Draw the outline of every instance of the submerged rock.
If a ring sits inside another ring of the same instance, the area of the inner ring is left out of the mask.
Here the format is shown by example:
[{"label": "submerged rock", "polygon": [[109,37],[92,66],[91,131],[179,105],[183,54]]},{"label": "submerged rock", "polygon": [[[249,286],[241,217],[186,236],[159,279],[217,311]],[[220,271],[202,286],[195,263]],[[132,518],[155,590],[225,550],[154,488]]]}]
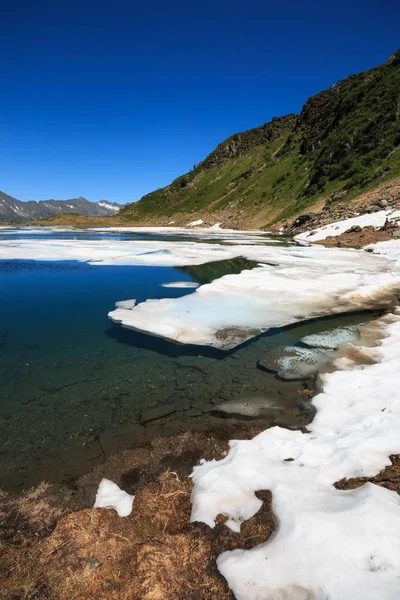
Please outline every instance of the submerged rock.
[{"label": "submerged rock", "polygon": [[318,333],[305,336],[300,339],[300,341],[308,346],[330,349],[336,349],[342,344],[347,342],[354,341],[358,338],[358,331],[359,325],[355,325],[353,326],[343,327],[325,331]]},{"label": "submerged rock", "polygon": [[237,414],[250,417],[271,416],[284,412],[284,408],[282,406],[278,406],[275,401],[271,399],[268,395],[261,392],[251,392],[242,394],[232,400],[220,403],[214,408],[218,411],[230,414]]},{"label": "submerged rock", "polygon": [[258,366],[268,371],[276,372],[282,379],[305,379],[311,376],[316,375],[320,368],[329,361],[330,356],[329,352],[308,348],[284,346],[265,352],[258,361]]}]

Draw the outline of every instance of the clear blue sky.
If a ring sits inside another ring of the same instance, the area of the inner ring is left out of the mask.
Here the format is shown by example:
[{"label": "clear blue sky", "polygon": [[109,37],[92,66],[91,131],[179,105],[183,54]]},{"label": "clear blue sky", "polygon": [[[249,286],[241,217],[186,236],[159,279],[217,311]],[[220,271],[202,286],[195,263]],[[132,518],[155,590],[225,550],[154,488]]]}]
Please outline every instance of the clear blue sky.
[{"label": "clear blue sky", "polygon": [[275,2],[247,0],[180,1],[90,0],[15,0],[2,3],[0,29],[0,189],[21,200],[84,196],[92,200],[102,198],[122,202],[133,201],[188,170],[230,134],[265,123],[273,116],[299,111],[306,98],[347,75],[380,64],[400,46],[400,4],[398,0],[281,1]]}]

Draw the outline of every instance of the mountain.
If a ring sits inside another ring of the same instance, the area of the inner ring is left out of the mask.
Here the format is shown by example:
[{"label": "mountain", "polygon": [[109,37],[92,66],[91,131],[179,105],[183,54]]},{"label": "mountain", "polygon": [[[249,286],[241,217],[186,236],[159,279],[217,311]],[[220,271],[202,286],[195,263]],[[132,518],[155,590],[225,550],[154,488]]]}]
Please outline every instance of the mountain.
[{"label": "mountain", "polygon": [[120,210],[122,205],[102,200],[95,202],[91,202],[82,197],[66,200],[27,201],[25,202],[18,200],[0,191],[0,221],[13,222],[19,222],[42,219],[58,214],[65,213],[73,213],[88,216],[109,216],[117,214]]},{"label": "mountain", "polygon": [[119,218],[130,222],[166,224],[173,220],[176,225],[199,219],[208,224],[218,222],[234,226],[269,226],[308,210],[321,208],[326,201],[343,203],[391,178],[400,175],[400,49],[382,65],[356,75],[352,75],[307,100],[299,115],[292,114],[275,118],[260,127],[232,135],[189,172],[175,179],[170,185],[146,195],[137,202],[126,206],[119,212]]}]

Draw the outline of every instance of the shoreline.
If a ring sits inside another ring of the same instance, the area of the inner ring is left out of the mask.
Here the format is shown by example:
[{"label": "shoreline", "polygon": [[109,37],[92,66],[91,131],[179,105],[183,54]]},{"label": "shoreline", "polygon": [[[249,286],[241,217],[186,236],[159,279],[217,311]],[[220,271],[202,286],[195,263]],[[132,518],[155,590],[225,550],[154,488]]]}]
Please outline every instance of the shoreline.
[{"label": "shoreline", "polygon": [[[309,427],[284,429],[250,421],[238,423],[222,436],[191,432],[163,437],[156,436],[141,447],[116,453],[87,473],[70,480],[67,485],[40,486],[21,494],[3,494],[0,499],[0,512],[5,539],[5,551],[0,562],[0,570],[10,591],[9,598],[22,593],[22,586],[29,586],[28,598],[59,600],[105,598],[113,600],[137,600],[159,598],[163,600],[189,600],[191,592],[206,600],[248,599],[248,583],[243,587],[244,578],[252,577],[253,586],[260,586],[257,557],[252,576],[237,561],[258,552],[265,570],[264,543],[270,538],[267,567],[283,577],[289,569],[300,593],[314,593],[314,587],[305,588],[301,582],[304,569],[274,567],[274,561],[290,559],[290,553],[279,550],[276,556],[271,549],[287,532],[282,515],[282,501],[271,485],[258,485],[254,491],[246,483],[247,474],[238,469],[234,482],[224,481],[224,468],[232,468],[238,449],[258,444],[268,455],[273,437],[280,429],[288,444],[293,439],[302,446],[301,439],[312,440],[321,418],[322,401],[332,376],[350,371],[354,377],[368,371],[368,365],[379,365],[380,353],[400,316],[388,314],[369,323],[359,343],[347,343],[335,357],[337,369],[328,369],[321,377],[322,389],[315,399],[317,412]],[[384,514],[388,491],[400,493],[399,453],[393,452],[384,458],[381,451],[376,463],[381,469],[359,476],[354,468],[347,477],[339,477],[344,468],[338,468],[338,478],[331,482],[339,494],[353,493],[353,498],[376,496]],[[132,516],[121,519],[111,510],[91,508],[99,481],[103,477],[110,478],[135,497]],[[296,444],[292,450],[284,450],[285,470],[297,468]],[[215,484],[203,485],[201,477],[216,468],[220,470]],[[301,536],[302,542],[324,534],[313,514],[316,530]],[[381,419],[389,419],[393,408],[386,411],[388,400],[384,399]],[[325,538],[324,554],[334,549],[334,539]],[[304,558],[309,563],[314,550],[322,545],[311,544]],[[304,557],[304,547],[288,542]],[[385,569],[370,568],[377,578]],[[272,439],[263,448],[261,440],[268,436]],[[229,499],[229,504],[220,503],[219,496]],[[227,443],[233,437],[247,441]],[[20,548],[24,547],[24,561],[20,560]],[[289,497],[283,499],[292,512]],[[250,500],[253,506],[250,511],[245,505]],[[361,584],[359,599],[365,595]],[[395,598],[390,591],[385,600]],[[194,466],[194,479],[188,478]],[[374,487],[385,491],[380,496]]]},{"label": "shoreline", "polygon": [[[226,517],[218,517],[216,527],[212,529],[198,522],[189,523],[193,485],[189,477],[193,467],[200,459],[221,461],[229,455],[228,439],[251,439],[265,431],[265,424],[247,421],[233,430],[218,434],[187,432],[166,437],[156,436],[142,447],[122,451],[109,457],[104,463],[66,484],[42,485],[21,494],[3,494],[0,498],[0,513],[3,535],[3,554],[0,560],[0,568],[6,588],[18,593],[29,577],[30,591],[26,597],[54,600],[106,598],[122,600],[140,600],[158,593],[163,600],[187,600],[190,588],[206,600],[234,600],[234,596],[216,567],[216,558],[224,552],[240,549],[250,551],[267,541],[276,530],[277,522],[272,496],[270,491],[256,493],[262,508],[242,524],[240,532],[232,532],[225,524]],[[127,492],[135,495],[132,516],[120,519],[112,510],[91,508],[101,477],[111,478]],[[339,490],[354,490],[368,481],[392,490],[400,490],[399,456],[391,456],[389,465],[375,476],[361,479],[353,478],[337,480],[334,486]],[[367,343],[378,349],[385,330],[375,326],[375,335]],[[306,426],[298,431],[300,435],[309,436],[310,430]],[[21,544],[24,548],[24,561],[18,560]],[[118,585],[112,575],[122,571]],[[134,578],[127,575],[133,568],[137,574]],[[360,350],[367,339],[368,335],[360,340]]]}]

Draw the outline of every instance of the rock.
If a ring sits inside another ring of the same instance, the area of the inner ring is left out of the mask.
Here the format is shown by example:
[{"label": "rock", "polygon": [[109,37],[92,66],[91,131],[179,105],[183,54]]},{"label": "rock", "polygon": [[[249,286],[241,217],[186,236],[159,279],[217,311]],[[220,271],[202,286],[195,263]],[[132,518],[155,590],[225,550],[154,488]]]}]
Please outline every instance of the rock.
[{"label": "rock", "polygon": [[292,226],[294,227],[298,227],[301,226],[312,219],[312,216],[308,214],[305,214],[301,215],[294,221]]},{"label": "rock", "polygon": [[399,239],[400,237],[400,228],[399,228],[395,230],[394,230],[392,234],[392,237],[395,239]]},{"label": "rock", "polygon": [[101,566],[102,566],[103,562],[98,558],[91,558],[89,559],[88,560],[88,565],[91,570],[95,570]]},{"label": "rock", "polygon": [[381,199],[377,200],[375,204],[380,207],[384,209],[386,209],[390,206],[389,205],[388,199],[384,198],[379,198]]},{"label": "rock", "polygon": [[329,361],[329,353],[316,349],[311,349],[300,347],[295,347],[283,346],[265,352],[258,361],[258,366],[265,370],[275,372],[283,379],[306,379],[317,374],[320,368]]},{"label": "rock", "polygon": [[144,428],[138,424],[133,424],[108,430],[100,434],[98,438],[103,452],[107,456],[126,449],[132,448],[141,443],[145,438]]},{"label": "rock", "polygon": [[171,405],[162,405],[157,407],[143,411],[141,418],[141,423],[143,424],[151,422],[162,418],[176,412],[177,408]]},{"label": "rock", "polygon": [[195,417],[200,416],[205,413],[203,413],[200,409],[193,407],[195,408],[191,408],[185,411],[184,416],[187,417]]},{"label": "rock", "polygon": [[357,233],[362,231],[362,230],[361,226],[357,225],[352,226],[352,227],[345,231],[345,233]]},{"label": "rock", "polygon": [[332,201],[334,201],[342,199],[346,196],[347,192],[346,190],[340,190],[336,192],[332,195]]},{"label": "rock", "polygon": [[216,410],[228,414],[236,415],[235,414],[249,417],[270,416],[276,416],[277,413],[284,413],[285,411],[283,407],[277,405],[276,401],[272,400],[270,396],[263,392],[245,392],[240,394],[230,401],[224,402],[216,406]]}]

